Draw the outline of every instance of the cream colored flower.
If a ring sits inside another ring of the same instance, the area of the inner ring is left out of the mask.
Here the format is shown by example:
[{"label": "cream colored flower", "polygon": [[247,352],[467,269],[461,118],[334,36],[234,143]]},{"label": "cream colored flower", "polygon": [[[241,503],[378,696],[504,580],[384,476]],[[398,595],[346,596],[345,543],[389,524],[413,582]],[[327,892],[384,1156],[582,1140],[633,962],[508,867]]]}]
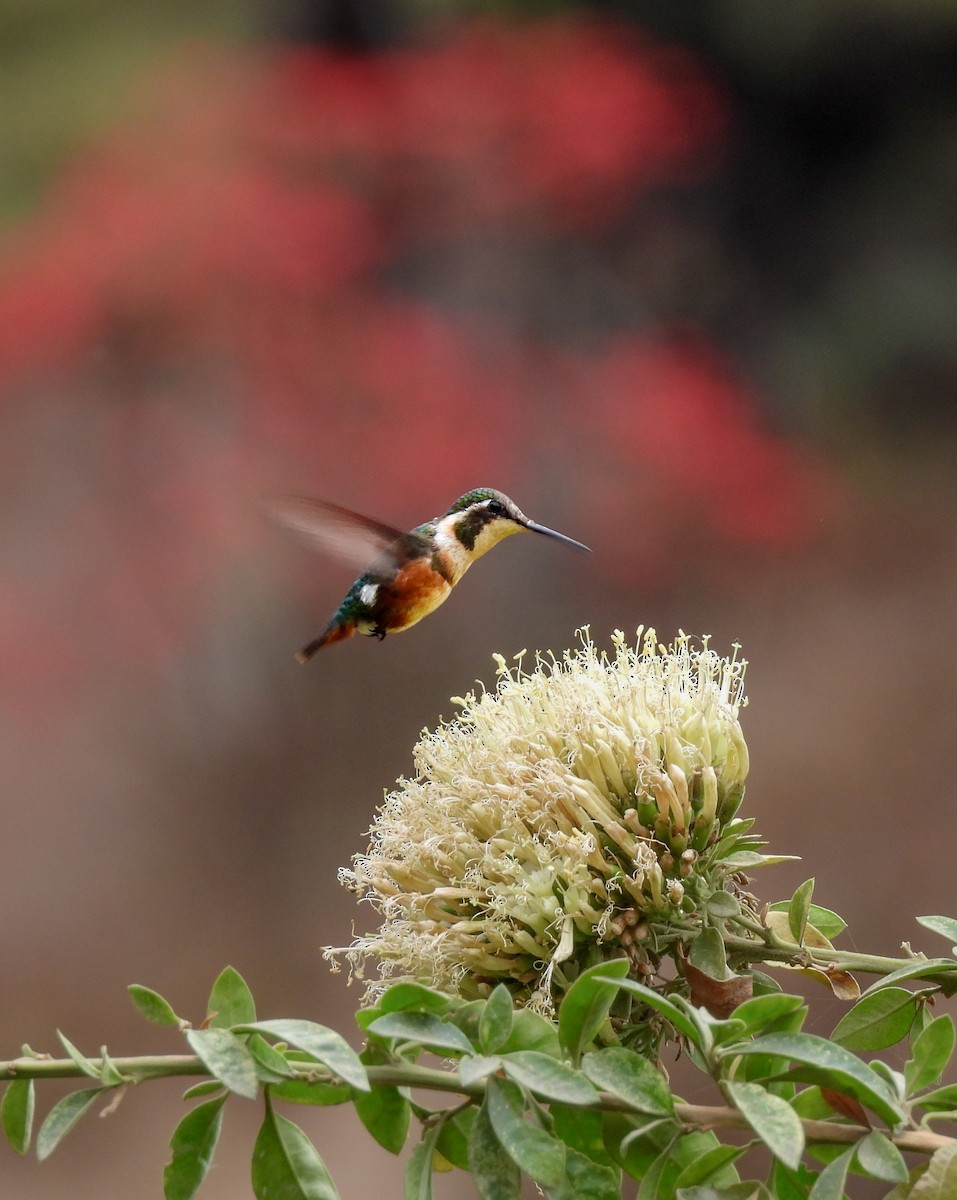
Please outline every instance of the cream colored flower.
[{"label": "cream colored flower", "polygon": [[558,658],[539,656],[532,671],[498,657],[497,687],[458,699],[460,716],[421,736],[415,750],[415,777],[400,780],[377,814],[368,851],[340,873],[343,881],[375,908],[382,927],[329,956],[344,954],[359,974],[366,959],[377,959],[382,977],[414,978],[469,996],[483,995],[500,980],[508,983],[517,1001],[549,1008],[552,996],[590,962],[627,953],[639,973],[652,971],[673,930],[697,928],[698,912],[717,889],[735,891],[733,858],[721,857],[719,840],[742,799],[749,758],[739,722],[746,663],[679,635],[670,646],[659,645],[654,631],[639,632],[634,646],[616,632],[611,655],[598,651],[584,629],[581,647]]}]

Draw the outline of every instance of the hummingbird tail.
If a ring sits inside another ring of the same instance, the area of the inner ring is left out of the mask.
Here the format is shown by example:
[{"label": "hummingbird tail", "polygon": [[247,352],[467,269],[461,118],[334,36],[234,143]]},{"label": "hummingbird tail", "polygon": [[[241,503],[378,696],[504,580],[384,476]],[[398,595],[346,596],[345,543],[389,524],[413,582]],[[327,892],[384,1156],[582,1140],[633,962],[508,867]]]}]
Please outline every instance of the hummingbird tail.
[{"label": "hummingbird tail", "polygon": [[306,664],[322,647],[346,639],[354,633],[356,627],[354,622],[332,623],[321,635],[310,642],[297,652],[295,656],[297,661],[301,664]]}]

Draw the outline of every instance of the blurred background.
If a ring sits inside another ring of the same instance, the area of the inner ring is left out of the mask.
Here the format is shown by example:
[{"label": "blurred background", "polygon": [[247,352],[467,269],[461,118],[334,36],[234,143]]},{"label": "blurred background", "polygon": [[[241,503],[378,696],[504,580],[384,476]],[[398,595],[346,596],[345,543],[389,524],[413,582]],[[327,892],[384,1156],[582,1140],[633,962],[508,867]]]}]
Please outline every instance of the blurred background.
[{"label": "blurred background", "polygon": [[[632,2],[473,5],[455,0],[188,0],[9,0],[0,11],[0,756],[3,1058],[29,1045],[56,1053],[56,1026],[89,1053],[177,1052],[177,1035],[145,1026],[124,994],[128,983],[149,984],[198,1020],[214,976],[229,962],[250,981],[263,1017],[304,1016],[349,1031],[360,993],[321,961],[323,945],[344,945],[370,918],[336,882],[336,869],[361,848],[383,790],[411,766],[412,744],[476,678],[493,679],[492,653],[568,647],[584,622],[601,644],[615,627],[708,633],[721,651],[740,640],[751,663],[745,729],[754,763],[745,806],[776,851],[803,856],[754,880],[756,893],[775,901],[813,873],[818,901],[842,913],[856,948],[894,954],[904,938],[932,954],[947,950],[911,918],[955,909],[951,770],[957,662],[957,508],[954,495],[957,367],[957,7],[929,0],[793,0],[788,4]],[[405,637],[335,646],[301,669],[292,653],[322,628],[353,577],[265,524],[260,498],[283,489],[320,495],[408,529],[480,484],[504,489],[534,518],[591,545],[590,560],[543,539],[514,539],[479,564],[445,607]],[[172,1081],[129,1096],[104,1123],[88,1118],[45,1165],[3,1152],[4,1195],[27,1199],[157,1196],[183,1089]],[[314,1137],[345,1199],[401,1195],[401,1175],[345,1109],[291,1112]],[[232,1102],[205,1200],[251,1196],[247,1167],[259,1109]],[[815,992],[811,1030],[827,1034],[839,1013]],[[471,1183],[453,1175],[436,1185],[442,1197],[472,1196]]]}]

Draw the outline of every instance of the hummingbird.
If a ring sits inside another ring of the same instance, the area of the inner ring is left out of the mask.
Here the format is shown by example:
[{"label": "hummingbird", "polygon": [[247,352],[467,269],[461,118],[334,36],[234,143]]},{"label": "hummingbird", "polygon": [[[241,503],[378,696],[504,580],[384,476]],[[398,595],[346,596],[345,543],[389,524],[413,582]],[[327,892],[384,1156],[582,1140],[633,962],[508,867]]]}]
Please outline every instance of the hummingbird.
[{"label": "hummingbird", "polygon": [[319,649],[359,633],[379,639],[411,627],[442,604],[473,562],[502,539],[525,530],[545,535],[587,552],[589,548],[569,537],[530,520],[507,495],[490,488],[477,488],[458,498],[444,514],[405,532],[327,501],[298,496],[279,497],[267,505],[273,517],[290,530],[327,552],[363,569],[321,634],[295,654],[300,664],[309,661]]}]

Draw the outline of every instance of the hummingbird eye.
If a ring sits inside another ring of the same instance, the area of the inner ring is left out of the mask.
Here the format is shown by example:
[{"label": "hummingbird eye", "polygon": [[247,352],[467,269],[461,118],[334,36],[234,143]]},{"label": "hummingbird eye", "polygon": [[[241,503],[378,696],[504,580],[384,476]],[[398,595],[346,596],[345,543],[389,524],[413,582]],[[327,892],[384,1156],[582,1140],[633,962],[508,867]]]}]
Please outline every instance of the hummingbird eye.
[{"label": "hummingbird eye", "polygon": [[506,515],[506,509],[502,502],[496,499],[493,499],[487,502],[487,511],[493,515],[498,516]]}]

